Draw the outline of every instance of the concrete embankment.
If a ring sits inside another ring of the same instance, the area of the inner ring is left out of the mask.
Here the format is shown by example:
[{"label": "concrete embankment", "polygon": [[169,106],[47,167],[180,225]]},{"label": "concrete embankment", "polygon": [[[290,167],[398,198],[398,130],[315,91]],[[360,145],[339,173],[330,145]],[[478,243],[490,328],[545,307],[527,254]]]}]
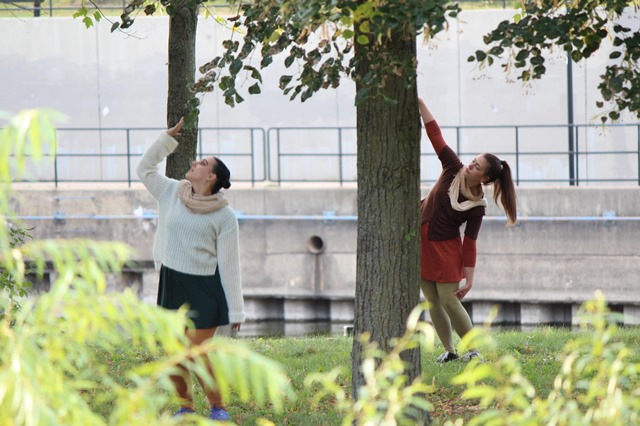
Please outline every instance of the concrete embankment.
[{"label": "concrete embankment", "polygon": [[[483,322],[492,306],[500,307],[496,322],[529,325],[545,323],[571,323],[580,304],[592,297],[597,289],[604,292],[613,309],[624,313],[625,324],[640,324],[640,199],[640,188],[519,188],[519,223],[508,229],[502,213],[491,201],[478,241],[478,258],[475,285],[465,302],[475,322]],[[239,215],[241,239],[242,273],[249,320],[321,321],[352,322],[356,256],[356,190],[352,188],[241,188],[228,191],[228,199]],[[112,279],[113,290],[136,283],[142,299],[154,302],[157,289],[157,274],[151,265],[151,249],[157,224],[157,204],[142,187],[103,190],[61,189],[19,189],[12,197],[12,206],[34,230],[35,238],[70,238],[79,237],[126,242],[136,249],[141,268],[127,271],[124,279]],[[40,286],[45,290],[52,278],[47,276]]]}]

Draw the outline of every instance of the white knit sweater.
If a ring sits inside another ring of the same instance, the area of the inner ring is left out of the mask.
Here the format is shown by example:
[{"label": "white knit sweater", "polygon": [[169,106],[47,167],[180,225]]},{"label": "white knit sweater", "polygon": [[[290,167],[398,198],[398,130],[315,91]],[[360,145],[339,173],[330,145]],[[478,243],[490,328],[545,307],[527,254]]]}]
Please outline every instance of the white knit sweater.
[{"label": "white knit sweater", "polygon": [[137,174],[148,190],[159,203],[159,221],[153,249],[153,254],[156,270],[162,265],[180,272],[195,275],[213,275],[218,267],[229,310],[229,319],[231,323],[242,323],[245,319],[239,256],[239,234],[237,218],[233,209],[227,205],[213,212],[205,214],[191,213],[177,195],[179,181],[169,178],[158,172],[158,164],[176,149],[178,142],[164,131],[144,155],[137,168]]}]

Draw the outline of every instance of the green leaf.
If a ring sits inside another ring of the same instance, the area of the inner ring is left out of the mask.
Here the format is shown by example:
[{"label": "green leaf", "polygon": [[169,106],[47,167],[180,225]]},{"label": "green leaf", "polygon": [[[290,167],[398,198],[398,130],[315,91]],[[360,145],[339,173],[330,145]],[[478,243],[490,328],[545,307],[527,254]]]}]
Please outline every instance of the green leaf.
[{"label": "green leaf", "polygon": [[361,45],[365,45],[369,44],[369,39],[366,35],[362,35],[362,34],[358,36],[356,42]]},{"label": "green leaf", "polygon": [[254,67],[252,66],[246,65],[242,68],[248,71],[251,71],[251,77],[261,83],[263,82],[262,79],[260,72]]},{"label": "green leaf", "polygon": [[156,5],[154,4],[150,4],[146,6],[144,10],[145,15],[149,16],[154,14],[156,10]]},{"label": "green leaf", "polygon": [[583,57],[580,51],[576,50],[574,50],[571,54],[571,59],[575,62],[579,62]]},{"label": "green leaf", "polygon": [[93,26],[93,21],[90,17],[86,16],[83,20],[83,22],[85,25],[87,29]]},{"label": "green leaf", "polygon": [[95,11],[97,12],[94,12],[93,17],[94,15],[94,19],[97,23],[98,22],[101,20],[102,16],[102,15],[99,11]]},{"label": "green leaf", "polygon": [[467,399],[483,398],[490,401],[496,396],[497,392],[494,388],[488,385],[476,385],[469,388],[463,392],[463,397]]},{"label": "green leaf", "polygon": [[486,57],[487,56],[485,52],[481,50],[477,50],[475,53],[476,58],[478,62],[482,62]]},{"label": "green leaf", "polygon": [[112,33],[117,30],[120,26],[120,22],[117,21],[112,24],[110,32],[112,32]]},{"label": "green leaf", "polygon": [[622,54],[620,51],[613,51],[609,56],[610,59],[615,59],[619,58]]},{"label": "green leaf", "polygon": [[253,95],[254,94],[259,94],[262,92],[258,83],[256,83],[254,84],[248,88],[248,93]]},{"label": "green leaf", "polygon": [[264,55],[261,61],[261,67],[264,68],[268,66],[273,62],[273,59],[272,55]]},{"label": "green leaf", "polygon": [[313,93],[314,93],[312,89],[308,89],[304,91],[301,96],[301,102],[304,102],[311,97],[312,97]]},{"label": "green leaf", "polygon": [[79,9],[71,16],[75,19],[75,18],[87,16],[88,10],[84,7],[83,7]]},{"label": "green leaf", "polygon": [[235,58],[229,67],[229,71],[232,76],[233,76],[237,75],[242,68],[243,64],[241,60]]},{"label": "green leaf", "polygon": [[522,61],[526,59],[529,55],[529,51],[525,49],[521,50],[516,54],[515,59],[517,61]]},{"label": "green leaf", "polygon": [[295,59],[295,56],[291,55],[287,57],[284,62],[285,67],[288,68],[290,67]]},{"label": "green leaf", "polygon": [[292,76],[290,75],[284,75],[280,77],[279,82],[279,87],[282,91],[283,90],[287,87],[290,82],[292,78]]}]

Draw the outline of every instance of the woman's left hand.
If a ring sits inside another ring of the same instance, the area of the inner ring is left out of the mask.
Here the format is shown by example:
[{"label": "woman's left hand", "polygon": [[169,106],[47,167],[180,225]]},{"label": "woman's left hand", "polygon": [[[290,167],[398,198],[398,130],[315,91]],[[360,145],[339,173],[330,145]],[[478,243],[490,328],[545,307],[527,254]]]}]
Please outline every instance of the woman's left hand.
[{"label": "woman's left hand", "polygon": [[184,124],[184,117],[181,117],[181,118],[177,124],[173,127],[172,127],[167,130],[167,134],[172,137],[180,136],[181,134],[181,130]]},{"label": "woman's left hand", "polygon": [[472,284],[467,282],[464,286],[460,287],[457,291],[454,292],[454,295],[460,300],[462,300],[470,290],[472,286]]},{"label": "woman's left hand", "polygon": [[241,326],[241,323],[232,323],[231,326],[231,330],[239,331]]}]

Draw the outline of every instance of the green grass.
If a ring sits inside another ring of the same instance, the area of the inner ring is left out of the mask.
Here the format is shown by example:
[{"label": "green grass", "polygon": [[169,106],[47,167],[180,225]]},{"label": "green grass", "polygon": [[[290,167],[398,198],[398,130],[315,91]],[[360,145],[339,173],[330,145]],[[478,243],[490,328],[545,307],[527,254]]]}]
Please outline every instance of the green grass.
[{"label": "green grass", "polygon": [[[283,365],[290,379],[297,396],[297,400],[287,403],[284,413],[275,414],[267,407],[259,407],[254,404],[241,403],[234,396],[229,403],[230,411],[235,422],[242,425],[254,425],[259,418],[266,418],[278,425],[335,425],[340,423],[341,415],[335,410],[330,401],[324,401],[320,406],[313,404],[313,391],[304,386],[304,380],[310,373],[330,371],[338,366],[343,367],[345,374],[339,378],[339,383],[349,394],[351,381],[350,366],[351,338],[331,336],[316,336],[303,338],[256,338],[239,340],[255,351],[277,361]],[[538,396],[546,397],[562,363],[561,354],[566,343],[583,332],[560,328],[542,327],[529,331],[491,331],[497,345],[494,351],[482,351],[485,361],[490,363],[507,354],[516,358],[522,367],[523,374],[535,388]],[[434,425],[441,425],[446,421],[460,417],[468,420],[479,412],[479,407],[474,402],[461,399],[462,387],[451,385],[451,379],[463,371],[466,363],[458,361],[442,365],[434,363],[442,348],[438,348],[435,352],[422,351],[422,363],[423,381],[435,385],[435,392],[428,398],[435,408],[431,414]],[[136,364],[149,359],[148,355],[134,350],[126,352],[104,353],[99,355],[112,376],[118,376]],[[624,342],[628,348],[634,349],[640,347],[640,328],[624,328],[617,331],[614,340]],[[200,387],[196,386],[196,410],[200,413],[205,413],[207,408]],[[111,411],[111,401],[94,401],[95,410],[106,416]],[[640,355],[634,352],[633,361],[640,362]],[[174,404],[166,409],[170,412],[178,407]]]}]

